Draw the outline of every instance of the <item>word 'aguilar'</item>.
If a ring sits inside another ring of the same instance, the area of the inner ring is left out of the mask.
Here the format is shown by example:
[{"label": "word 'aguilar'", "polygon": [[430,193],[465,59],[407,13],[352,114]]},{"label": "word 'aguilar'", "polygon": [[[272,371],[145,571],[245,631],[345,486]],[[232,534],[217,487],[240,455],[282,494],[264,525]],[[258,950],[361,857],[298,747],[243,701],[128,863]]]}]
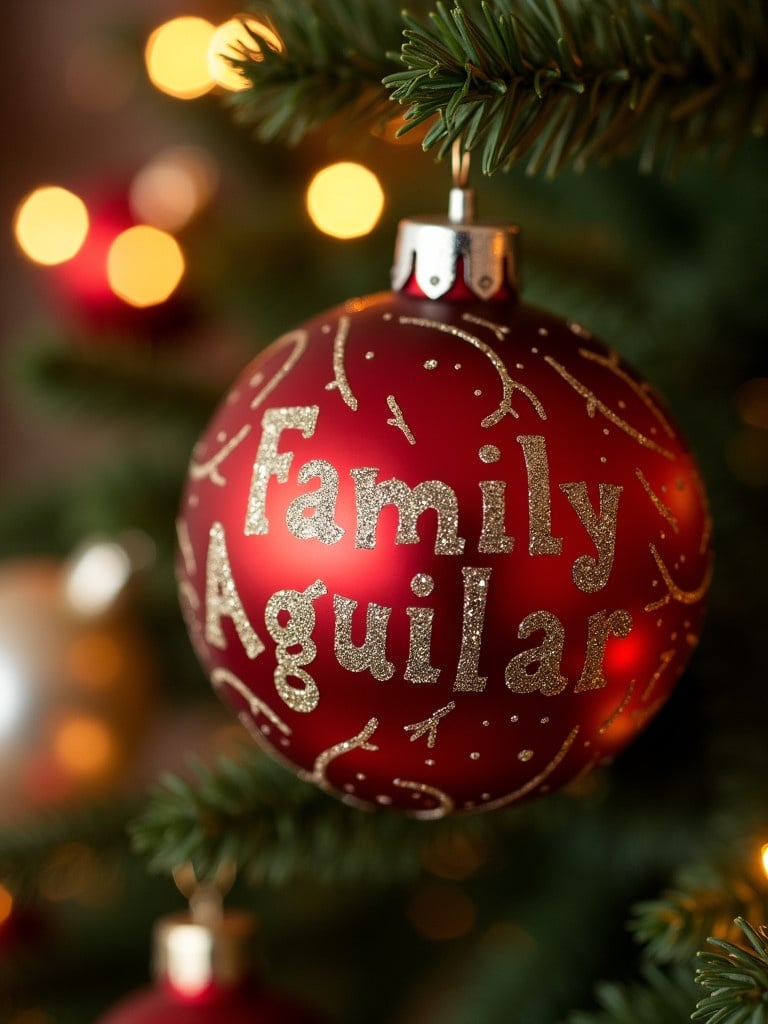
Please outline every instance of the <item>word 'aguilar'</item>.
[{"label": "word 'aguilar'", "polygon": [[[395,544],[419,544],[418,519],[428,508],[436,512],[435,554],[454,555],[463,553],[466,541],[458,535],[458,504],[455,492],[442,481],[427,481],[412,487],[394,478],[377,483],[378,468],[350,469],[355,486],[357,517],[355,548],[374,549],[379,515],[386,505],[395,505],[399,515]],[[323,580],[317,580],[303,591],[284,589],[272,594],[265,608],[265,625],[276,646],[275,689],[289,708],[301,712],[313,711],[319,700],[319,688],[306,669],[318,652],[312,636],[316,619],[313,603],[328,592]],[[277,449],[285,430],[298,430],[305,439],[314,435],[320,410],[316,405],[267,409],[262,418],[262,437],[255,461],[245,520],[245,535],[267,535],[266,496],[271,478],[286,484],[294,453]],[[599,484],[599,511],[592,509],[585,481],[559,485],[596,549],[596,556],[582,555],[572,563],[573,583],[584,593],[594,593],[605,587],[613,564],[620,485]],[[247,655],[254,659],[266,649],[243,608],[231,571],[224,527],[216,522],[211,526],[206,568],[206,642],[221,649],[227,647],[221,619],[231,617]],[[518,627],[518,640],[543,631],[543,642],[513,657],[505,668],[505,683],[512,692],[559,694],[569,681],[559,672],[566,632],[557,616],[544,610],[527,614]],[[334,594],[334,652],[341,667],[353,672],[368,671],[378,680],[390,679],[396,670],[386,655],[387,626],[393,609],[373,603],[367,606],[365,643],[356,646],[351,639],[353,614],[358,602]],[[286,510],[286,527],[297,539],[315,539],[328,546],[339,542],[346,531],[334,520],[339,488],[338,472],[330,462],[316,458],[302,465],[296,478],[301,485],[318,478],[320,487],[295,499]],[[462,638],[453,691],[482,692],[488,680],[479,674],[483,622],[492,568],[464,567]],[[530,555],[560,554],[563,539],[552,536],[549,473],[544,436],[523,434],[516,439],[521,448],[528,480]],[[607,685],[602,666],[608,636],[625,638],[633,627],[629,611],[597,612],[587,618],[586,658],[575,692],[599,689]],[[404,678],[415,683],[435,683],[441,671],[430,664],[433,609],[409,606],[410,644]],[[515,540],[505,534],[505,481],[481,481],[483,518],[478,550],[483,553],[508,553]],[[415,596],[428,596],[434,583],[429,575],[418,574],[410,585]]]}]

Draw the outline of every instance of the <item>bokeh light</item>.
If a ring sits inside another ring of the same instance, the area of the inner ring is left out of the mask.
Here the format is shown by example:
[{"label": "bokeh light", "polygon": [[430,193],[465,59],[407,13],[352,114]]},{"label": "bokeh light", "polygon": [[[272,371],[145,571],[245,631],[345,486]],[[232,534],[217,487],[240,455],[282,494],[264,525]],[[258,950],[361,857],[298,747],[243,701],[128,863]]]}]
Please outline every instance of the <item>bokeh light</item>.
[{"label": "bokeh light", "polygon": [[768,878],[768,842],[762,846],[761,851],[761,861],[764,873]]},{"label": "bokeh light", "polygon": [[768,430],[768,378],[761,377],[748,380],[740,387],[737,393],[737,404],[740,416],[743,421],[751,426]]},{"label": "bokeh light", "polygon": [[428,939],[435,941],[451,940],[467,935],[474,930],[477,920],[477,909],[473,901],[457,886],[435,883],[423,883],[416,888],[411,897],[408,908],[408,916],[412,924],[419,934]]},{"label": "bokeh light", "polygon": [[70,605],[78,612],[85,615],[98,615],[108,610],[122,591],[131,573],[130,557],[122,546],[114,542],[104,541],[89,544],[73,558],[65,581],[65,592]]},{"label": "bokeh light", "polygon": [[14,236],[23,253],[32,261],[50,266],[66,262],[76,255],[85,241],[89,226],[88,212],[82,200],[75,194],[58,186],[44,186],[35,190],[22,200],[17,209],[14,222]]},{"label": "bokeh light", "polygon": [[62,721],[55,731],[52,747],[58,763],[70,776],[79,779],[96,780],[106,775],[112,770],[117,753],[115,742],[109,729],[100,719],[86,714],[73,714]]},{"label": "bokeh light", "polygon": [[0,926],[11,917],[13,909],[13,897],[9,890],[4,885],[0,884]]},{"label": "bokeh light", "polygon": [[111,245],[107,259],[107,274],[110,286],[115,294],[132,306],[143,308],[162,303],[174,292],[181,280],[185,267],[183,254],[179,245],[169,234],[149,225],[137,225],[121,233]]},{"label": "bokeh light", "polygon": [[306,201],[309,214],[316,227],[323,232],[336,238],[347,239],[359,237],[368,234],[379,221],[384,207],[384,193],[376,175],[362,165],[351,162],[340,162],[325,167],[314,176],[307,191]]},{"label": "bokeh light", "polygon": [[132,212],[140,222],[171,232],[180,230],[203,208],[209,203],[218,185],[218,169],[216,163],[209,153],[201,147],[190,145],[169,148],[160,153],[135,176],[130,188],[130,204]]},{"label": "bokeh light", "polygon": [[202,96],[213,88],[214,84],[207,58],[209,44],[214,32],[214,26],[204,18],[183,15],[164,23],[152,32],[145,47],[145,62],[150,80],[159,90],[174,97],[187,100]]},{"label": "bokeh light", "polygon": [[255,19],[243,16],[239,18],[233,18],[217,27],[209,44],[207,54],[210,73],[217,84],[230,91],[240,91],[248,88],[250,82],[230,63],[230,58],[242,59],[244,51],[257,61],[263,58],[258,40],[259,38],[271,49],[281,52],[283,48],[282,42],[272,29]]}]

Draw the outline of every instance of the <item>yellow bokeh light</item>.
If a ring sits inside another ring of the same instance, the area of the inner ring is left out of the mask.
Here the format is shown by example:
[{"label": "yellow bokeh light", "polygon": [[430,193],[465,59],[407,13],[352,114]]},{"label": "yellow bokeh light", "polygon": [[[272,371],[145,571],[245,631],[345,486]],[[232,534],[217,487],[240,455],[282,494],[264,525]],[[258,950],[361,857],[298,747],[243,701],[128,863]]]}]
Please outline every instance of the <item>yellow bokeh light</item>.
[{"label": "yellow bokeh light", "polygon": [[145,62],[150,80],[160,91],[180,99],[194,99],[211,90],[215,84],[208,64],[208,49],[215,27],[204,18],[189,16],[175,18],[163,24],[152,32],[145,47]]},{"label": "yellow bokeh light", "polygon": [[768,842],[762,846],[761,851],[761,860],[764,873],[768,878]]},{"label": "yellow bokeh light", "polygon": [[106,725],[98,719],[87,715],[72,715],[61,723],[57,729],[53,739],[53,747],[58,763],[72,777],[85,780],[97,780],[109,774],[115,764],[116,752],[115,741]]},{"label": "yellow bokeh light", "polygon": [[244,50],[256,61],[263,59],[260,46],[254,36],[262,40],[269,48],[281,52],[283,48],[282,41],[269,27],[254,19],[242,17],[232,19],[217,27],[210,42],[208,50],[208,58],[210,73],[217,84],[230,91],[240,91],[249,88],[249,82],[230,62],[229,58],[242,59]]},{"label": "yellow bokeh light", "polygon": [[0,883],[0,926],[10,918],[13,908],[13,896],[5,886]]},{"label": "yellow bokeh light", "polygon": [[107,275],[110,286],[114,293],[130,305],[142,308],[162,303],[175,291],[183,275],[185,267],[183,254],[179,245],[168,233],[147,225],[137,225],[121,233],[111,245],[107,258]]},{"label": "yellow bokeh light", "polygon": [[323,232],[337,238],[348,239],[363,236],[372,231],[380,218],[384,205],[384,194],[377,176],[360,164],[349,162],[340,162],[326,167],[316,174],[309,186],[306,198],[308,212],[315,226]]},{"label": "yellow bokeh light", "polygon": [[87,210],[82,200],[72,192],[57,186],[45,186],[35,190],[22,200],[17,209],[14,222],[14,235],[19,246],[30,260],[45,265],[56,265],[67,261],[77,254],[84,242],[88,232],[89,222]]}]

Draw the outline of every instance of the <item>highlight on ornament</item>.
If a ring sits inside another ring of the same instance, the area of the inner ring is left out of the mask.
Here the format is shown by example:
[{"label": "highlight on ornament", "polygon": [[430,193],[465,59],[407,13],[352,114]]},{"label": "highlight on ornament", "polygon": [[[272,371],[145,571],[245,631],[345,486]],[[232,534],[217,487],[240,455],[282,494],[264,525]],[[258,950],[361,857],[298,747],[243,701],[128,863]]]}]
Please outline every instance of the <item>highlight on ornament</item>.
[{"label": "highlight on ornament", "polygon": [[140,222],[171,232],[179,231],[208,205],[216,191],[219,177],[218,168],[214,159],[202,146],[187,145],[171,147],[159,153],[138,172],[131,183],[129,199],[132,212]]},{"label": "highlight on ornament", "polygon": [[31,261],[48,266],[60,264],[72,259],[80,250],[87,236],[89,228],[88,212],[82,199],[67,189],[55,185],[37,188],[26,196],[17,207],[13,228],[14,237],[21,250]]},{"label": "highlight on ornament", "polygon": [[768,879],[768,843],[764,843],[761,848],[760,855],[761,863],[763,871]]},{"label": "highlight on ornament", "polygon": [[110,287],[117,296],[133,307],[144,308],[165,302],[177,288],[184,274],[185,264],[183,253],[177,241],[168,233],[148,225],[137,225],[122,232],[111,244],[107,257],[107,274]]},{"label": "highlight on ornament", "polygon": [[358,163],[345,161],[326,166],[314,176],[307,190],[306,199],[307,210],[312,221],[321,232],[340,239],[358,238],[370,233],[379,221],[384,208],[385,196],[378,178],[372,171]]},{"label": "highlight on ornament", "polygon": [[22,669],[15,659],[0,649],[0,739],[12,735],[23,718],[25,701],[25,684]]},{"label": "highlight on ornament", "polygon": [[216,27],[204,18],[193,16],[182,16],[167,21],[154,30],[149,37],[145,49],[145,63],[150,80],[159,90],[173,97],[186,100],[198,98],[211,90],[214,84],[207,57],[209,45]]},{"label": "highlight on ornament", "polygon": [[241,16],[227,21],[216,28],[208,45],[207,56],[210,73],[215,83],[229,91],[241,91],[248,88],[250,82],[231,61],[247,56],[254,61],[264,60],[259,39],[271,49],[281,53],[283,49],[282,40],[273,30],[263,23],[251,17]]}]

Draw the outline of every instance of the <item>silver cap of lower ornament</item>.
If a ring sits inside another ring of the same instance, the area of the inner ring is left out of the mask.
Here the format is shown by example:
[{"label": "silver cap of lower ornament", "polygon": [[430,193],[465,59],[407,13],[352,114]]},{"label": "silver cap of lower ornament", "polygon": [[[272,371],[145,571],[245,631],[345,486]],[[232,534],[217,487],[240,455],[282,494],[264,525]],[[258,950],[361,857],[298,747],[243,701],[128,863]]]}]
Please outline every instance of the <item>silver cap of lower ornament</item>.
[{"label": "silver cap of lower ornament", "polygon": [[391,280],[394,291],[402,291],[412,278],[429,299],[438,299],[450,292],[461,273],[468,289],[482,300],[490,299],[504,289],[513,294],[517,291],[517,268],[516,245],[519,230],[517,226],[474,222],[474,195],[470,189],[453,188],[450,194],[448,217],[421,217],[404,220],[399,223]]}]

